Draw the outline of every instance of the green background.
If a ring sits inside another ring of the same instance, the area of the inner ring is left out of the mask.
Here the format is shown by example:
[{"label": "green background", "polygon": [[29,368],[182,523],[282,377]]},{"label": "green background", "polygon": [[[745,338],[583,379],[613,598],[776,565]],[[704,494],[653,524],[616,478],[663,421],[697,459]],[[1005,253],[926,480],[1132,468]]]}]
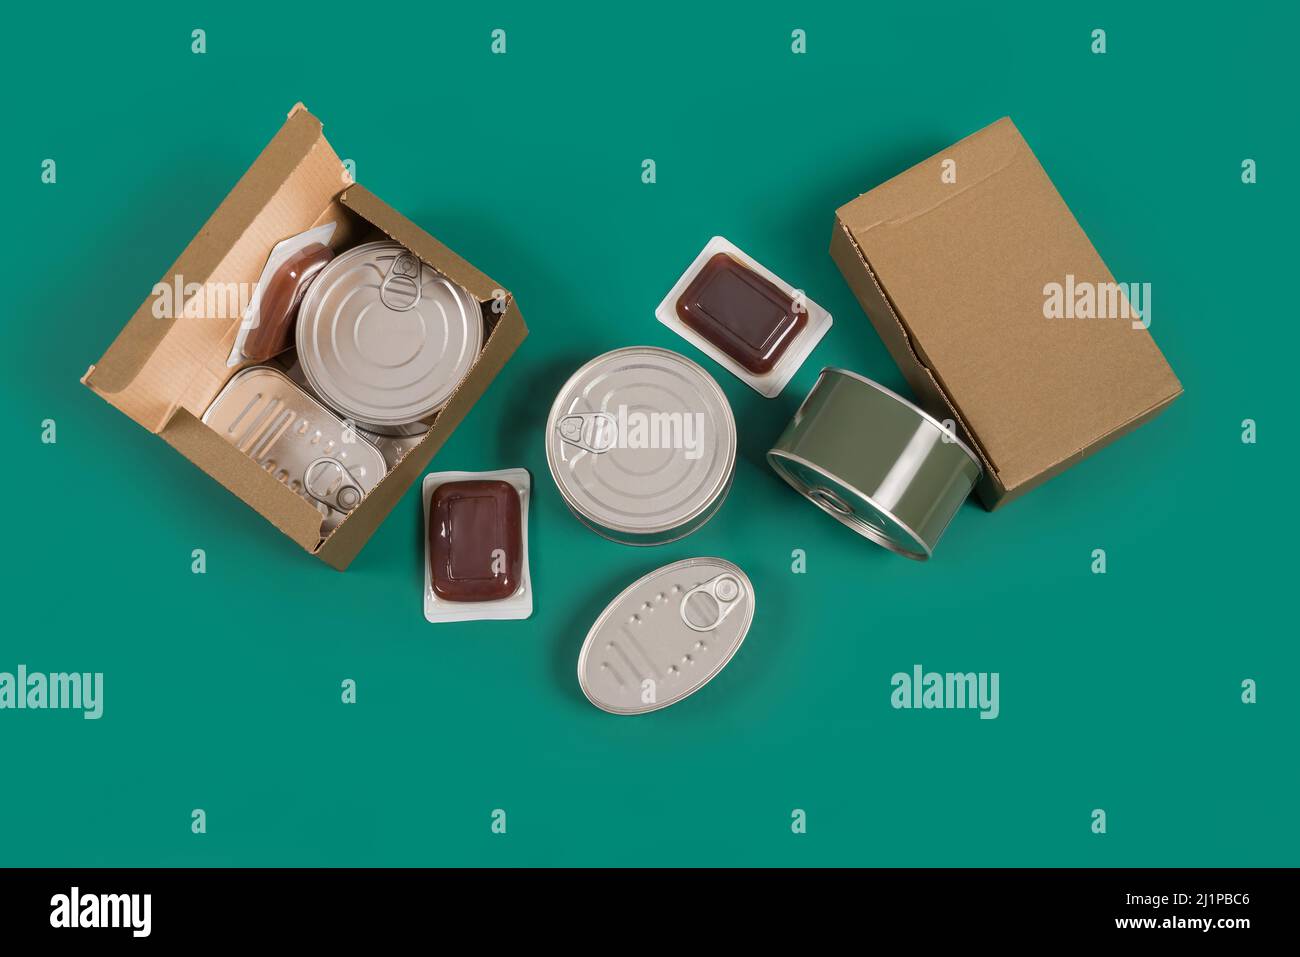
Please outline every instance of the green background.
[{"label": "green background", "polygon": [[[1294,617],[1293,411],[1295,210],[1294,13],[1279,23],[1255,7],[1184,9],[1175,17],[1116,6],[947,10],[941,5],[748,4],[733,15],[696,3],[578,16],[535,6],[367,6],[170,10],[16,8],[4,37],[7,339],[0,388],[8,481],[0,669],[103,671],[106,713],[0,711],[0,863],[18,865],[554,864],[1205,865],[1298,863],[1296,652]],[[77,382],[300,99],[364,184],[516,293],[532,334],[435,460],[431,470],[527,466],[535,477],[531,531],[536,610],[531,621],[430,625],[422,618],[418,494],[414,486],[343,576],[308,557],[237,500]],[[996,515],[967,503],[929,564],[906,562],[856,537],[795,496],[762,460],[823,364],[842,365],[907,390],[827,253],[834,208],[932,153],[1009,113],[1118,278],[1153,283],[1153,333],[1187,391],[1161,418]],[[742,453],[731,498],[711,524],[684,541],[647,551],[607,543],[569,516],[546,471],[541,430],[550,400],[569,373],[593,354],[630,343],[680,349],[714,371],[737,412]],[[737,561],[756,583],[759,616],[736,660],[698,696],[647,718],[617,719],[587,704],[574,676],[587,627],[616,592],[648,570],[684,557],[715,554]],[[779,399],[763,399],[655,322],[652,309],[709,237],[721,233],[832,311],[836,325]],[[889,677],[913,666],[1001,673],[1001,713],[891,710]],[[492,28],[507,29],[508,54],[490,55]],[[1090,574],[1092,549],[1107,549],[1109,574]],[[207,550],[207,575],[190,574],[191,548]],[[1092,28],[1108,30],[1108,53],[1090,53]],[[1258,160],[1259,183],[1242,185],[1240,162]],[[1241,443],[1242,419],[1259,421],[1258,444]],[[808,53],[790,53],[791,29],[807,30]],[[358,681],[358,703],[340,703],[342,679]],[[1092,809],[1107,810],[1108,834],[1090,832]],[[492,809],[508,811],[508,833],[491,834]],[[191,809],[207,811],[208,833],[191,834]],[[1240,702],[1244,678],[1259,682],[1258,704]],[[39,181],[44,158],[58,161],[57,185]],[[207,30],[207,54],[189,52],[194,27]],[[57,445],[39,442],[44,418],[57,420]],[[792,549],[807,551],[807,574],[791,574]],[[793,808],[807,811],[808,833],[791,833]],[[658,183],[640,182],[645,157],[657,160]]]}]

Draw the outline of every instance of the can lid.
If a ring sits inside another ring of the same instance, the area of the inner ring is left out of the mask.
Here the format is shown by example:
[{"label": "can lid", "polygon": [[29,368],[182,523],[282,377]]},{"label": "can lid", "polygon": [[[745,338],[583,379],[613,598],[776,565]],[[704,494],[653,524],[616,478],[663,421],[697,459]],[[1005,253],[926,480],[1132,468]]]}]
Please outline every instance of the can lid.
[{"label": "can lid", "polygon": [[306,294],[297,322],[296,341],[301,366],[311,388],[335,409],[356,422],[376,427],[401,427],[429,417],[442,408],[471,367],[483,343],[484,329],[480,304],[464,289],[421,261],[403,246],[390,240],[363,244],[340,254],[320,272]]},{"label": "can lid", "polygon": [[249,366],[234,375],[205,411],[201,421],[322,513],[322,533],[332,532],[388,472],[382,452],[365,438],[348,430],[337,416],[279,370],[269,365]]},{"label": "can lid", "polygon": [[754,619],[755,599],[752,583],[738,566],[719,558],[696,558],[679,561],[649,573],[620,593],[596,620],[584,641],[577,664],[578,680],[586,697],[600,709],[617,714],[640,714],[664,708],[699,690],[722,670],[742,644]]},{"label": "can lid", "polygon": [[597,526],[628,534],[657,534],[677,529],[706,511],[728,489],[736,457],[736,426],[730,406],[718,383],[699,364],[668,350],[650,347],[630,347],[600,355],[580,368],[559,392],[548,418],[546,444],[548,465],[559,490],[571,508]]}]

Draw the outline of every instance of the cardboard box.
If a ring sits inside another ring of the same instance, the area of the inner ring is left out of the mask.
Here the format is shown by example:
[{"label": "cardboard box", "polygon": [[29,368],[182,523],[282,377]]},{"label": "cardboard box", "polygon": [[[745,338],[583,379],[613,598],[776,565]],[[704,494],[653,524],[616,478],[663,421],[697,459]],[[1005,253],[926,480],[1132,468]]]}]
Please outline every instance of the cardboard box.
[{"label": "cardboard box", "polygon": [[[1158,414],[1183,391],[1137,313],[1149,307],[1149,295],[1117,296],[1112,276],[1011,120],[1003,118],[838,209],[830,252],[924,409],[941,419],[951,419],[984,462],[985,475],[976,492],[990,511],[1016,498]],[[1087,290],[1114,318],[1054,318],[1062,301],[1068,311],[1078,290],[1082,314]]]},{"label": "cardboard box", "polygon": [[[202,228],[82,382],[137,423],[161,437],[305,549],[337,569],[344,570],[527,335],[527,330],[515,300],[492,280],[349,178],[343,165],[323,136],[321,122],[298,103],[283,126]],[[200,421],[204,411],[234,372],[225,365],[242,316],[239,292],[255,285],[272,246],[284,238],[330,221],[338,224],[331,244],[337,249],[386,236],[406,246],[424,262],[465,287],[482,304],[489,337],[473,367],[427,433],[326,539],[321,537],[319,512]],[[181,290],[180,303],[170,290]]]}]

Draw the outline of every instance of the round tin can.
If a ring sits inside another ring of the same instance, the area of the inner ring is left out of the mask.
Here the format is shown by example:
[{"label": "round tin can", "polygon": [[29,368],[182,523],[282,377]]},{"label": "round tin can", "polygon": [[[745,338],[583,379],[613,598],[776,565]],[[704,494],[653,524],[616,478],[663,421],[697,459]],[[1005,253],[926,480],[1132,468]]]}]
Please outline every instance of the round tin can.
[{"label": "round tin can", "polygon": [[827,367],[767,456],[770,465],[782,478],[821,509],[865,537],[910,559],[928,559],[954,514],[980,478],[983,470],[976,455],[943,424],[894,392],[858,374]]},{"label": "round tin can", "polygon": [[734,471],[737,447],[735,420],[728,402],[718,383],[698,364],[670,350],[650,347],[628,347],[597,356],[576,371],[559,392],[545,425],[548,468],[564,500],[579,519],[603,536],[626,544],[651,545],[675,541],[702,526],[720,507],[730,487]]},{"label": "round tin can", "polygon": [[480,305],[468,291],[425,264],[405,247],[389,240],[362,244],[335,257],[317,276],[308,289],[300,309],[296,329],[297,353],[307,383],[325,402],[362,429],[385,435],[422,434],[470,369],[484,341],[484,325]]},{"label": "round tin can", "polygon": [[679,561],[647,574],[622,591],[597,618],[583,643],[577,663],[578,682],[590,702],[609,713],[626,715],[641,714],[672,705],[699,690],[724,668],[742,644],[754,620],[755,600],[753,585],[739,566],[719,558],[696,558]]}]

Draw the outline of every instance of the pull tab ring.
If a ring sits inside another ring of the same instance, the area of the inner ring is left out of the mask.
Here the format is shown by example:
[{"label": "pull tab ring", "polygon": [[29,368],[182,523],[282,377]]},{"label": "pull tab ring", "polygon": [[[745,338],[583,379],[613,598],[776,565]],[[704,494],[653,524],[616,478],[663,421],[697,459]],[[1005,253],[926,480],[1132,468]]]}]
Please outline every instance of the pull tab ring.
[{"label": "pull tab ring", "polygon": [[422,262],[410,252],[404,251],[395,255],[380,288],[379,298],[389,308],[395,311],[402,312],[411,310],[420,302],[421,294]]},{"label": "pull tab ring", "polygon": [[564,442],[595,454],[599,454],[614,448],[617,442],[618,426],[617,419],[611,414],[604,411],[592,413],[573,413],[560,417],[556,424],[556,430]]},{"label": "pull tab ring", "polygon": [[679,611],[683,622],[690,629],[697,632],[707,632],[715,630],[742,602],[745,595],[745,588],[735,576],[728,572],[687,591],[682,600]]},{"label": "pull tab ring", "polygon": [[331,456],[324,456],[313,460],[303,471],[303,488],[311,498],[332,509],[345,513],[354,509],[364,496],[364,492],[341,461]]}]

